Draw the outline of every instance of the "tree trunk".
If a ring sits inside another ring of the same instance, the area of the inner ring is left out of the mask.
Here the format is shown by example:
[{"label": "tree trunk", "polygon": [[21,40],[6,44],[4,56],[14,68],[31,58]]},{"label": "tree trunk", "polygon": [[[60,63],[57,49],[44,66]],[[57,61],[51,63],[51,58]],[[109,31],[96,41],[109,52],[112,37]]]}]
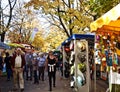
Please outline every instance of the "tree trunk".
[{"label": "tree trunk", "polygon": [[6,31],[5,33],[4,31],[1,35],[1,42],[4,42],[5,36]]}]

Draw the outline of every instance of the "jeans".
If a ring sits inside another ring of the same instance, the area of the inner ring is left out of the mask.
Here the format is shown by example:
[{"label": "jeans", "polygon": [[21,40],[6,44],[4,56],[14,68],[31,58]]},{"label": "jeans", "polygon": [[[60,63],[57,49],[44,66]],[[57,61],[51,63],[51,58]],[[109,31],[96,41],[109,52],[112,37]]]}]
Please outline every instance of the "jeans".
[{"label": "jeans", "polygon": [[7,80],[11,80],[10,79],[12,75],[12,70],[10,69],[6,69],[7,75]]},{"label": "jeans", "polygon": [[40,67],[39,68],[39,81],[41,78],[43,82],[44,80],[44,72],[45,68],[46,67],[42,66]]},{"label": "jeans", "polygon": [[39,83],[37,74],[37,70],[34,70],[34,83]]},{"label": "jeans", "polygon": [[33,74],[32,76],[33,70],[33,65],[26,65],[26,77],[27,81],[29,77],[28,73],[30,72],[30,80],[32,80],[32,78]]}]

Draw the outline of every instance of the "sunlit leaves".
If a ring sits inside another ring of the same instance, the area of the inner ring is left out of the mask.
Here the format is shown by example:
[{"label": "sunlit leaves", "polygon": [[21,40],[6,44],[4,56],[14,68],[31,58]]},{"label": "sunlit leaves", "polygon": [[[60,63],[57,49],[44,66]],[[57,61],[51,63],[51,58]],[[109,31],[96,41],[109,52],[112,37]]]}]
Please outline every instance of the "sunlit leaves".
[{"label": "sunlit leaves", "polygon": [[[47,16],[46,20],[53,26],[57,26],[58,28],[57,27],[56,31],[49,28],[50,31],[45,40],[44,47],[45,48],[41,48],[45,50],[50,49],[54,49],[61,43],[58,43],[63,41],[61,40],[57,39],[62,37],[61,36],[59,32],[59,30],[63,30],[67,35],[68,36],[70,36],[75,33],[79,33],[82,34],[87,32],[83,30],[86,28],[89,28],[90,23],[94,20],[91,20],[96,17],[100,16],[117,4],[119,2],[117,2],[118,0],[84,0],[32,0],[27,4],[25,5],[28,7],[32,6],[36,9],[42,11],[43,14]],[[88,29],[87,33],[89,31]]]},{"label": "sunlit leaves", "polygon": [[9,31],[8,38],[9,38],[11,42],[16,42],[16,43],[20,42],[20,40],[21,36],[17,30],[15,30],[10,32]]},{"label": "sunlit leaves", "polygon": [[61,31],[57,31],[57,30],[56,26],[55,28],[50,29],[53,31],[50,31],[45,39],[44,47],[42,49],[47,51],[50,50],[56,49],[57,47],[61,45],[61,43],[68,37]]},{"label": "sunlit leaves", "polygon": [[39,50],[44,47],[44,40],[40,29],[35,36],[34,41],[33,40],[32,44],[35,48]]},{"label": "sunlit leaves", "polygon": [[23,43],[30,44],[29,40],[32,32],[35,27],[38,27],[36,28],[40,29],[40,26],[38,18],[36,17],[36,13],[31,9],[33,8],[28,7],[30,8],[26,8],[22,7],[25,5],[23,3],[19,2],[18,3],[20,4],[17,4],[14,10],[14,14],[13,19],[11,25],[11,29],[9,33],[8,34],[8,39],[9,37],[11,42]]},{"label": "sunlit leaves", "polygon": [[[32,0],[26,5],[36,7],[40,7],[40,8],[43,12],[44,13],[47,15],[50,15],[51,16],[51,20],[49,17],[49,21],[52,20],[54,21],[54,25],[58,26],[59,28],[64,30],[67,34],[69,36],[73,34],[75,29],[76,30],[78,31],[79,34],[79,31],[83,31],[78,29],[82,28],[83,29],[87,27],[91,21],[91,19],[90,19],[91,17],[89,17],[84,9],[85,8],[89,10],[89,7],[86,7],[89,6],[84,3],[88,2],[86,1],[81,1],[67,0],[69,1],[63,0]],[[82,5],[84,4],[87,5],[86,6]],[[58,21],[57,23],[56,25],[56,21]],[[36,3],[37,2],[39,3]]]},{"label": "sunlit leaves", "polygon": [[119,0],[89,0],[89,9],[91,10],[91,14],[95,15],[96,17],[97,18],[101,16],[112,8],[119,3]]}]

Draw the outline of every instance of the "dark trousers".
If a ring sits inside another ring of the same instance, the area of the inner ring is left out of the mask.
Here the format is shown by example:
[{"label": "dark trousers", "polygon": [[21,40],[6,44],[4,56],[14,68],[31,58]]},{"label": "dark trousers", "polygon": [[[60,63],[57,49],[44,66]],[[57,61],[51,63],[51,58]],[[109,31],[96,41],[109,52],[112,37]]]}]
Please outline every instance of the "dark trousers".
[{"label": "dark trousers", "polygon": [[37,70],[34,70],[34,83],[39,83],[37,74]]},{"label": "dark trousers", "polygon": [[60,67],[61,77],[63,77],[63,67]]},{"label": "dark trousers", "polygon": [[48,73],[49,81],[49,88],[51,92],[52,88],[52,83],[55,88],[56,76],[56,72],[50,72]]},{"label": "dark trousers", "polygon": [[12,75],[12,70],[10,69],[6,69],[7,75],[7,80],[11,80],[10,79]]},{"label": "dark trousers", "polygon": [[40,67],[39,68],[39,81],[42,77],[42,81],[44,81],[44,72],[45,68],[46,67],[42,66]]},{"label": "dark trousers", "polygon": [[31,65],[26,65],[26,77],[27,81],[29,77],[28,73],[30,72],[30,80],[32,80],[32,78],[33,74],[32,76],[33,70],[33,66]]}]

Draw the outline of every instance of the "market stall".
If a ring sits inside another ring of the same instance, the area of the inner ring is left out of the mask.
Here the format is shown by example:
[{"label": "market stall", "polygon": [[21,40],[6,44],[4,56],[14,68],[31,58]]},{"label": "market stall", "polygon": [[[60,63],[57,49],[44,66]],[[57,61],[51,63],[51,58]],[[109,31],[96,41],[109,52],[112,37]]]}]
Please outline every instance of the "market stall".
[{"label": "market stall", "polygon": [[[93,57],[92,50],[94,47],[94,35],[86,34],[74,34],[62,43],[63,53],[63,59],[64,65],[64,69],[63,69],[64,71],[65,77],[68,73],[71,80],[70,81],[70,87],[75,89],[78,92],[90,92],[91,88],[91,84],[90,73],[91,66],[93,63],[93,59],[92,61]],[[66,66],[67,63],[67,68]]]},{"label": "market stall", "polygon": [[100,64],[101,67],[100,68],[101,75],[99,76],[104,80],[108,80],[109,78],[109,82],[110,86],[109,85],[110,92],[120,92],[120,77],[119,79],[120,73],[120,58],[119,60],[120,54],[120,4],[119,4],[113,8],[105,14],[96,20],[92,23],[91,22],[90,29],[91,27],[91,32],[95,32],[96,33],[95,40],[95,62],[96,64]]}]

